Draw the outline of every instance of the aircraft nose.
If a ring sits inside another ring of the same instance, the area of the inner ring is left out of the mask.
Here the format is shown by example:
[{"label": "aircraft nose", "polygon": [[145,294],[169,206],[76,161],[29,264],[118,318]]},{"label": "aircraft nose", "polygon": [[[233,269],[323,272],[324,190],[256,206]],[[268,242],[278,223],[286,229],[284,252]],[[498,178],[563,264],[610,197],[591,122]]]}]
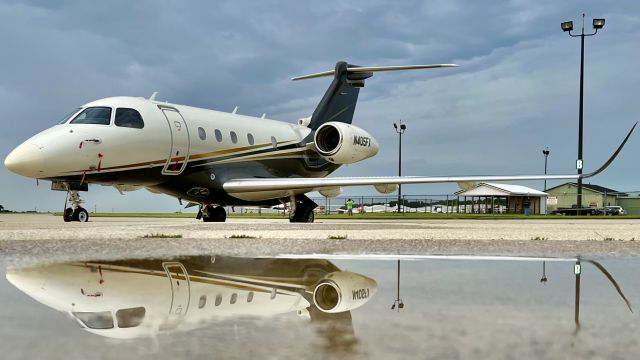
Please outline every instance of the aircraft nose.
[{"label": "aircraft nose", "polygon": [[44,154],[40,147],[32,143],[23,143],[16,148],[5,158],[4,163],[6,168],[15,173],[23,176],[36,178],[42,175],[44,170],[45,162]]},{"label": "aircraft nose", "polygon": [[30,271],[16,270],[9,270],[6,274],[6,279],[13,285],[17,288],[26,293],[32,296],[42,290],[45,283],[45,278],[40,274],[35,273]]}]

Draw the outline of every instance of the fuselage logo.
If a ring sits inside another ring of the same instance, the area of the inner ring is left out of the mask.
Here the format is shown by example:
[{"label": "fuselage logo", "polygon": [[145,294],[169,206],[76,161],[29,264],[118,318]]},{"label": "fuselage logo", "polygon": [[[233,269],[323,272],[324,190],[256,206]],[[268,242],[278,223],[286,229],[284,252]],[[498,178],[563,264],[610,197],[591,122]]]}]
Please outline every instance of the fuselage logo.
[{"label": "fuselage logo", "polygon": [[361,136],[354,135],[353,145],[358,145],[366,147],[370,147],[371,145],[371,140],[369,137]]}]

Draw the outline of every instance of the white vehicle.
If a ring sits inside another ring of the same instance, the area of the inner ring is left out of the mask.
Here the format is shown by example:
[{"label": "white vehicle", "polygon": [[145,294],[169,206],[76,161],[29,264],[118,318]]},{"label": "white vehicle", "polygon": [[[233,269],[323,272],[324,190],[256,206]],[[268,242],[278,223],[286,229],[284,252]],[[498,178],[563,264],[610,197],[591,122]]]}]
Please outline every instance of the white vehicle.
[{"label": "white vehicle", "polygon": [[355,163],[377,155],[378,143],[367,131],[352,124],[359,91],[373,72],[451,67],[456,66],[451,64],[371,67],[360,67],[338,61],[334,70],[298,77],[294,81],[333,75],[333,81],[311,116],[292,123],[240,115],[235,112],[229,113],[157,101],[154,94],[150,98],[114,97],[94,101],[75,109],[58,124],[33,136],[17,147],[6,157],[4,164],[10,171],[28,177],[51,181],[53,190],[66,191],[70,206],[65,209],[64,221],[88,221],[89,213],[84,209],[78,191],[88,191],[88,184],[112,185],[121,192],[145,188],[153,192],[167,194],[189,202],[186,206],[200,206],[197,219],[221,222],[226,220],[225,206],[271,206],[290,202],[289,219],[293,222],[313,222],[316,204],[304,194],[316,190],[328,197],[338,196],[345,186],[373,185],[381,194],[395,192],[400,184],[495,181],[574,179],[590,177],[603,170],[615,157],[626,141],[603,167],[589,175],[549,175],[421,177],[356,177],[332,178],[326,177],[343,165]]},{"label": "white vehicle", "polygon": [[350,312],[368,302],[378,289],[376,281],[363,275],[342,271],[325,259],[260,259],[217,256],[194,256],[168,261],[140,259],[57,264],[8,270],[6,277],[10,283],[39,302],[56,310],[66,313],[88,332],[111,338],[131,338],[151,336],[167,331],[185,331],[203,327],[217,321],[234,317],[266,317],[293,312],[306,319],[338,322],[343,329],[352,329]]},{"label": "white vehicle", "polygon": [[620,206],[605,206],[605,214],[618,215],[624,215],[625,213],[625,209]]}]

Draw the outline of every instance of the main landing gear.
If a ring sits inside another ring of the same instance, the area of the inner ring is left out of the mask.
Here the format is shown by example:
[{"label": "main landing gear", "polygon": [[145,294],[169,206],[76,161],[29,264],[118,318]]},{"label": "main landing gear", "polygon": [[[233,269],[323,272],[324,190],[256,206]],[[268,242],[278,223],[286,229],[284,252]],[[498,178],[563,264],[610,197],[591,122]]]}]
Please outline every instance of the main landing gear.
[{"label": "main landing gear", "polygon": [[[83,202],[80,198],[78,191],[72,190],[69,191],[67,199],[65,201],[65,209],[63,214],[63,218],[65,222],[76,221],[83,222],[87,222],[89,219],[89,214],[87,210],[79,205]],[[71,207],[66,207],[69,202],[71,203]]]},{"label": "main landing gear", "polygon": [[313,211],[318,205],[306,196],[304,195],[298,195],[291,198],[291,207],[289,215],[289,221],[293,223],[303,222],[306,223],[314,223],[314,213]]},{"label": "main landing gear", "polygon": [[200,211],[198,212],[197,219],[201,219],[205,222],[226,222],[226,212],[223,206],[216,206],[209,204],[201,207]]}]

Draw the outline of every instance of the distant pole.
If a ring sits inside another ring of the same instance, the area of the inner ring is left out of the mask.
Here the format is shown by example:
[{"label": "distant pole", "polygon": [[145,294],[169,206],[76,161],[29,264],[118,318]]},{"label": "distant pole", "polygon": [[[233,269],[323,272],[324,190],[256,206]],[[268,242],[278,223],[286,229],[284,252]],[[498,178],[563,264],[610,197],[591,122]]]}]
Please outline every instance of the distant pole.
[{"label": "distant pole", "polygon": [[[398,153],[399,157],[398,164],[398,176],[401,177],[401,168],[402,150],[401,152],[402,146],[402,136],[406,129],[406,125],[402,124],[402,120],[399,120],[399,124],[393,123],[394,129],[398,133],[399,137],[399,149]],[[398,184],[398,201],[397,205],[398,207],[397,212],[402,213],[400,205],[402,200],[402,195],[401,184]]]},{"label": "distant pole", "polygon": [[[547,160],[550,153],[549,149],[547,146],[546,148],[542,150],[542,152],[544,156],[545,161],[544,162],[544,174],[547,175]],[[546,191],[547,188],[546,183],[546,178],[544,181],[544,186],[543,191]]]}]

